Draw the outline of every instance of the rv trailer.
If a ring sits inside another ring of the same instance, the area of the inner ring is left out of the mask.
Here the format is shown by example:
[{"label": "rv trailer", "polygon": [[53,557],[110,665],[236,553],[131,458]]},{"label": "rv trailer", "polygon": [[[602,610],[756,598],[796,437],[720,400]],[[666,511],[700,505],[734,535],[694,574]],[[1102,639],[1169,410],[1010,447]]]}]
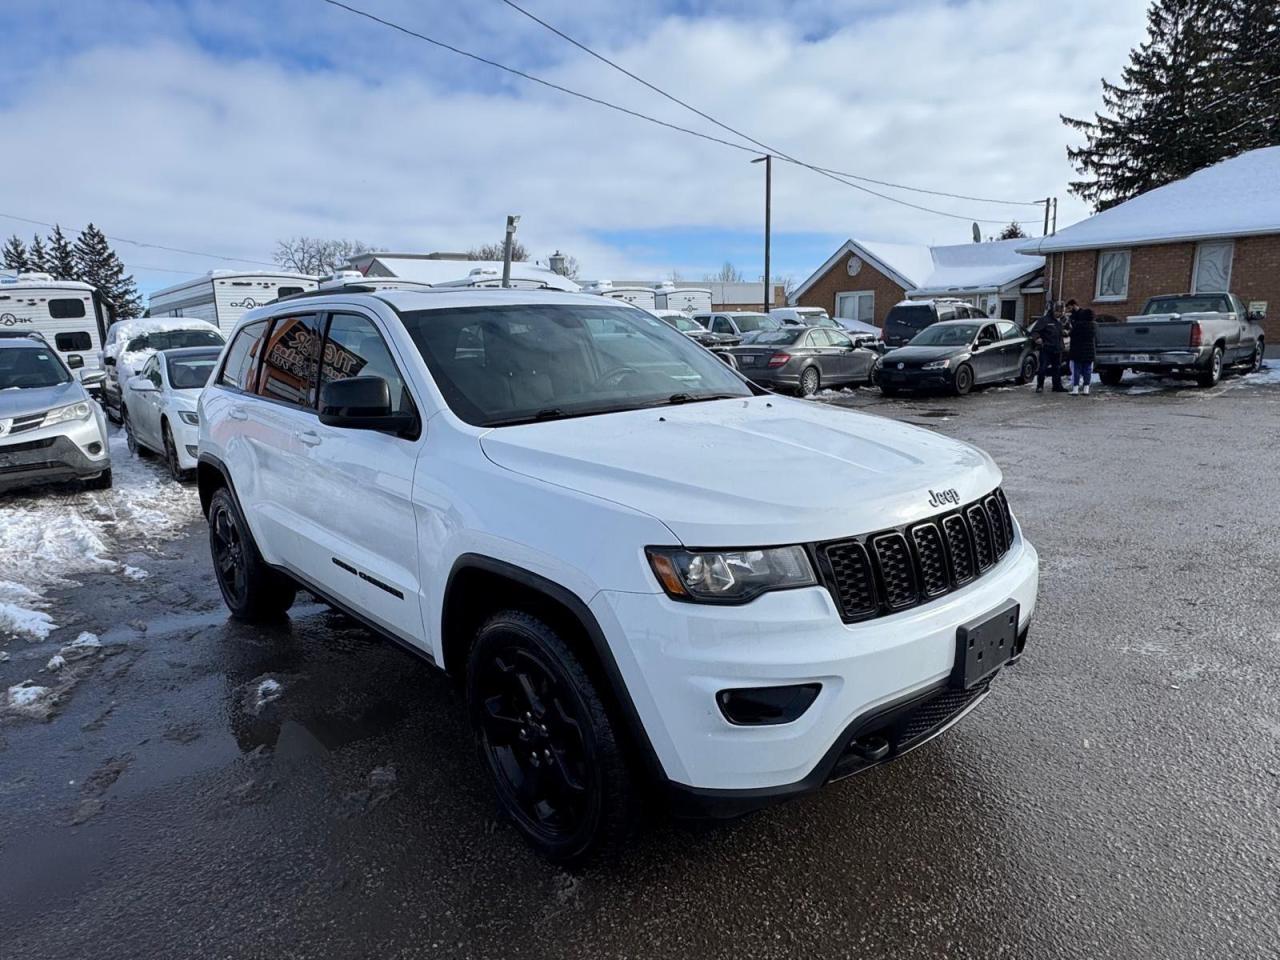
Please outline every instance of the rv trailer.
[{"label": "rv trailer", "polygon": [[149,309],[151,317],[184,317],[204,320],[228,333],[244,313],[281,297],[316,289],[316,277],[292,273],[212,271],[207,275],[157,291],[150,296]]},{"label": "rv trailer", "polygon": [[20,273],[0,278],[0,332],[7,334],[37,334],[56,351],[83,382],[88,374],[100,371],[99,354],[107,327],[115,320],[114,306],[93,287],[83,282],[55,280],[48,273]]}]

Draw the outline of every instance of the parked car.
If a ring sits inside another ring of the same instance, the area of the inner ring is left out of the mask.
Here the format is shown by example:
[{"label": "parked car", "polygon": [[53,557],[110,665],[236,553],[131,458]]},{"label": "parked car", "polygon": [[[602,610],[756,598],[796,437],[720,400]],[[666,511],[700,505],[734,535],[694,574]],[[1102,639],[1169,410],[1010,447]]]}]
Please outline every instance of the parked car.
[{"label": "parked car", "polygon": [[1120,385],[1126,369],[1163,375],[1195,377],[1201,387],[1215,386],[1227,367],[1260,370],[1265,352],[1265,335],[1259,316],[1251,315],[1239,297],[1226,293],[1159,296],[1149,299],[1141,313],[1119,323],[1098,324],[1095,367],[1103,384]]},{"label": "parked car", "polygon": [[715,312],[707,314],[695,314],[694,319],[713,333],[739,337],[742,342],[747,342],[757,333],[781,329],[782,324],[776,319],[762,313],[744,312]]},{"label": "parked car", "polygon": [[150,451],[163,455],[173,479],[185,480],[197,466],[198,436],[197,401],[211,374],[221,352],[219,348],[190,347],[157,351],[148,358],[139,374],[126,381],[122,405],[122,416],[130,451],[136,453]]},{"label": "parked car", "polygon": [[[770,395],[643,310],[594,295],[472,288],[450,292],[317,293],[263,307],[243,317],[199,401],[199,495],[208,519],[214,574],[232,615],[250,621],[280,616],[302,586],[459,678],[481,758],[507,816],[538,851],[556,861],[573,861],[618,847],[635,826],[640,797],[663,796],[679,811],[704,816],[735,815],[889,761],[940,733],[982,701],[998,671],[1021,654],[1036,602],[1039,560],[1008,509],[996,464],[971,446],[903,423]],[[800,478],[807,494],[776,510],[776,495]]]},{"label": "parked car", "polygon": [[705,347],[712,348],[724,348],[735,346],[741,342],[741,337],[735,334],[714,333],[685,313],[677,311],[659,309],[650,311],[672,327]]},{"label": "parked car", "polygon": [[836,317],[835,320],[839,328],[855,339],[870,337],[882,343],[882,329],[872,324],[850,318]]},{"label": "parked car", "polygon": [[142,366],[154,351],[187,347],[220,347],[225,343],[224,335],[214,325],[196,318],[166,317],[162,318],[138,318],[116,322],[108,329],[103,350],[102,366],[106,373],[103,394],[103,402],[108,418],[120,423],[123,386]]},{"label": "parked car", "polygon": [[815,326],[839,328],[839,324],[831,318],[825,309],[817,307],[784,307],[770,309],[768,315],[776,319],[784,326]]},{"label": "parked car", "polygon": [[881,354],[865,345],[858,345],[841,331],[822,327],[788,326],[780,330],[759,333],[749,343],[731,349],[739,370],[753,382],[768,388],[793,390],[804,396],[811,396],[824,387],[834,387],[871,382],[876,363]]},{"label": "parked car", "polygon": [[892,307],[886,316],[883,331],[884,342],[890,347],[904,346],[919,333],[935,323],[959,319],[989,319],[980,309],[958,299],[941,298],[929,300],[905,300]]},{"label": "parked car", "polygon": [[878,382],[883,393],[890,396],[904,389],[946,388],[959,395],[967,394],[974,386],[1013,381],[1024,384],[1036,375],[1039,359],[1033,344],[1023,329],[1011,321],[993,321],[951,320],[932,324],[913,338],[907,346],[890,350],[883,355],[878,373]]},{"label": "parked car", "polygon": [[89,489],[105,489],[113,485],[106,424],[102,409],[90,396],[58,353],[42,340],[31,338],[0,338],[0,492],[41,483],[82,480]]}]

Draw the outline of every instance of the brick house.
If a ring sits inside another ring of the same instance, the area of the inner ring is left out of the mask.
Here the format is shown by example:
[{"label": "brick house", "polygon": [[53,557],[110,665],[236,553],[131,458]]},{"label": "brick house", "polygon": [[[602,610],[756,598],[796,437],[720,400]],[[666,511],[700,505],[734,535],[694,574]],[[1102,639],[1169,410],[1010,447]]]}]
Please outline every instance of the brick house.
[{"label": "brick house", "polygon": [[1263,322],[1272,344],[1280,338],[1280,146],[1246,152],[1111,208],[1048,237],[1023,242],[1020,251],[1046,257],[1044,283],[1052,299],[1076,299],[1102,317],[1123,317],[1138,313],[1150,296],[1194,292],[1232,292],[1270,317]]},{"label": "brick house", "polygon": [[1018,249],[1026,239],[942,246],[913,245],[849,239],[790,295],[791,305],[822,307],[834,315],[882,326],[890,307],[905,299],[956,298],[970,303],[993,315],[1020,322],[1043,309],[1043,290],[1039,281],[1044,261],[1040,256],[1022,254]]}]

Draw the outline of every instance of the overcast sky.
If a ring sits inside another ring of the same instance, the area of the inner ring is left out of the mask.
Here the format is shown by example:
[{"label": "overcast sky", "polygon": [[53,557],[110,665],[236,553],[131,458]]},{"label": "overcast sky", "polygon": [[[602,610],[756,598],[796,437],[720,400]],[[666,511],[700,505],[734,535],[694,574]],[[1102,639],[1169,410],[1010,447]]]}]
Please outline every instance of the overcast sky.
[{"label": "overcast sky", "polygon": [[[559,248],[578,257],[586,278],[698,278],[730,259],[753,280],[761,275],[762,171],[748,154],[663,129],[510,77],[315,0],[62,0],[9,0],[4,16],[5,54],[0,60],[0,213],[79,227],[91,219],[110,235],[268,262],[276,239],[297,234],[352,238],[397,251],[456,250],[500,238],[506,213],[521,213],[520,236],[537,258]],[[1067,192],[1069,132],[1057,118],[1099,108],[1101,76],[1115,78],[1145,31],[1143,0],[812,0],[797,3],[521,0],[523,6],[703,111],[800,159],[874,178],[969,195],[1019,200],[1058,195],[1060,226],[1088,214]],[[774,273],[803,279],[847,237],[940,243],[968,241],[973,219],[1040,221],[1040,208],[979,203],[874,188],[959,217],[913,211],[780,162],[774,169]],[[348,0],[354,6],[550,80],[676,123],[735,139],[602,64],[497,1]],[[229,263],[118,243],[118,250],[146,291]],[[2,218],[0,231],[29,237],[34,226]]]}]

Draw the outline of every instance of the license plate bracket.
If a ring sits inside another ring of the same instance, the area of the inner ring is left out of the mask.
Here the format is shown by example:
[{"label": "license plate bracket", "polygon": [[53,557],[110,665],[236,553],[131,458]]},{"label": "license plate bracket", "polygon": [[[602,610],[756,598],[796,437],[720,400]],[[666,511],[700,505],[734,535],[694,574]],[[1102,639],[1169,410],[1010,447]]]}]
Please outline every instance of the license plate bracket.
[{"label": "license plate bracket", "polygon": [[990,677],[1010,660],[1013,655],[1017,639],[1020,606],[1017,601],[1010,600],[994,611],[960,626],[957,630],[956,655],[951,684],[962,689],[970,689]]}]

